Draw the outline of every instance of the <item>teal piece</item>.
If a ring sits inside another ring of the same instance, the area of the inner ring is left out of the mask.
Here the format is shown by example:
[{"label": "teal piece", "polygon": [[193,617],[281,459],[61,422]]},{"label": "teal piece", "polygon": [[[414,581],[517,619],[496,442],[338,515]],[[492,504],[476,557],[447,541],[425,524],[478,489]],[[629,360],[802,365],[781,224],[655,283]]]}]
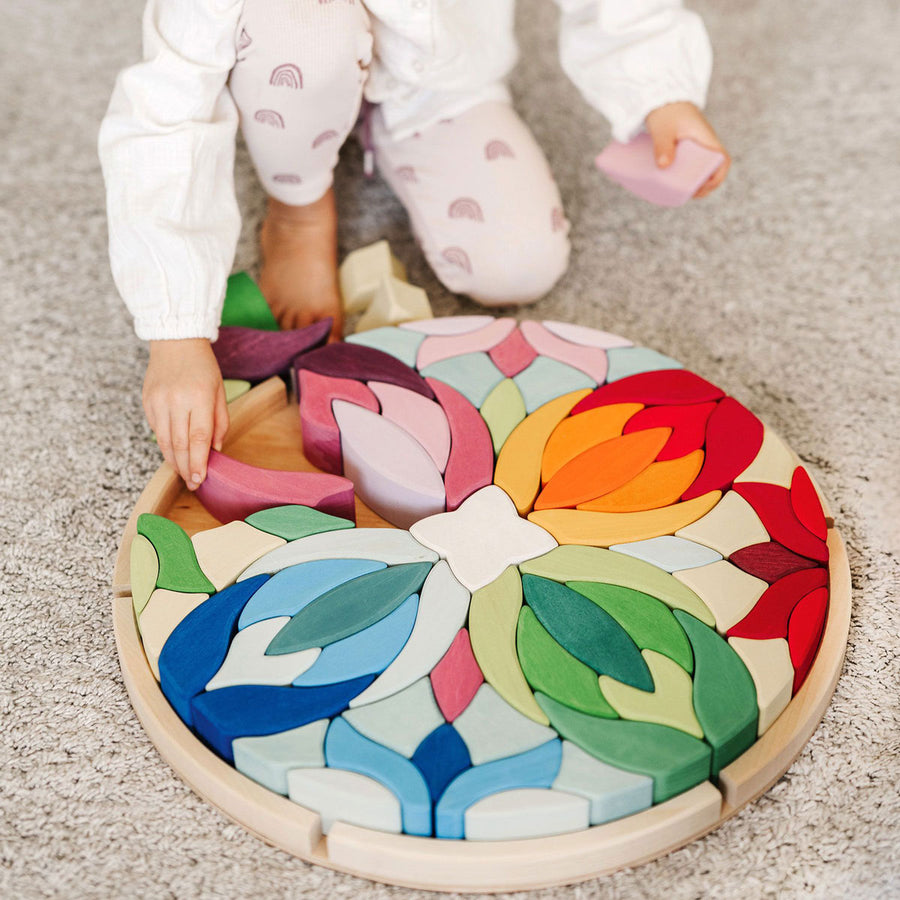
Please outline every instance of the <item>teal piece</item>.
[{"label": "teal piece", "polygon": [[314,722],[281,732],[259,737],[252,736],[236,738],[232,743],[235,767],[243,774],[275,792],[287,796],[288,792],[287,774],[291,769],[307,767],[321,767],[325,766],[324,739],[329,723],[329,719],[321,719]]},{"label": "teal piece", "polygon": [[427,335],[423,333],[387,326],[351,335],[345,338],[346,342],[374,348],[394,357],[414,369],[419,347]]},{"label": "teal piece", "polygon": [[361,735],[341,717],[332,720],[325,739],[325,757],[329,767],[347,770],[375,779],[398,797],[401,805],[403,831],[408,834],[429,837],[432,833],[431,798],[428,786],[423,776],[413,763],[399,754]]},{"label": "teal piece", "polygon": [[238,326],[263,330],[278,331],[279,327],[265,299],[256,284],[248,273],[242,271],[234,274],[228,278],[221,320],[221,326]]},{"label": "teal piece", "polygon": [[573,656],[600,674],[605,674],[623,683],[645,691],[654,691],[654,683],[648,668],[635,643],[612,616],[586,597],[557,582],[526,574],[522,579],[525,599],[542,625],[559,644]]},{"label": "teal piece", "polygon": [[609,367],[607,377],[607,383],[643,372],[676,369],[683,369],[683,364],[651,349],[644,347],[629,347],[627,348],[612,348],[607,351]]},{"label": "teal piece", "polygon": [[722,555],[716,551],[703,545],[690,540],[672,535],[667,535],[649,539],[613,545],[608,548],[612,551],[627,555],[647,562],[669,573],[708,565],[723,559]]},{"label": "teal piece", "polygon": [[539,356],[523,371],[513,378],[524,399],[527,413],[531,413],[546,403],[563,395],[580,389],[597,387],[597,383],[582,371],[552,358]]},{"label": "teal piece", "polygon": [[536,700],[559,733],[592,756],[610,765],[653,778],[654,785],[653,796],[654,803],[660,803],[695,786],[710,777],[711,749],[706,743],[679,730],[662,725],[617,719],[613,720],[592,717],[576,711],[541,693],[536,693]]},{"label": "teal piece", "polygon": [[262,510],[252,514],[245,519],[246,523],[264,532],[292,541],[314,534],[354,528],[353,521],[330,515],[310,507],[299,505],[285,505]]},{"label": "teal piece", "polygon": [[693,648],[695,663],[695,669],[692,701],[697,718],[712,749],[712,777],[716,777],[721,769],[730,764],[757,740],[758,709],[755,685],[744,663],[728,642],[715,631],[683,611],[675,611],[675,615],[687,634]]},{"label": "teal piece", "polygon": [[315,647],[325,647],[368,627],[390,613],[413,594],[418,594],[432,567],[432,563],[412,563],[392,566],[360,577],[331,589],[300,610],[275,636],[265,652],[272,656]]},{"label": "teal piece", "polygon": [[180,526],[164,517],[146,513],[139,516],[137,522],[137,532],[150,541],[157,553],[159,564],[156,587],[186,593],[201,593],[214,594],[216,589],[203,572],[199,564],[193,544],[187,534]]},{"label": "teal piece", "polygon": [[473,352],[441,360],[426,367],[419,372],[422,376],[436,379],[455,389],[469,400],[476,408],[480,408],[490,393],[505,377],[485,352]]}]

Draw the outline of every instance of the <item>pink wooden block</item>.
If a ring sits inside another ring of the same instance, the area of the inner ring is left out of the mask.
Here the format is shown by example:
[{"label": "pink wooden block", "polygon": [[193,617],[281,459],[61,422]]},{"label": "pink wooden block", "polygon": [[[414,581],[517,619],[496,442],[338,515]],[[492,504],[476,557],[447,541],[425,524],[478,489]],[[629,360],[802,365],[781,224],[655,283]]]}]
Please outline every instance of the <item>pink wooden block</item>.
[{"label": "pink wooden block", "polygon": [[443,472],[448,460],[450,449],[450,431],[446,416],[440,405],[423,397],[419,394],[387,383],[372,381],[368,384],[380,403],[382,416],[397,424],[411,434],[422,445],[432,458],[439,471]]},{"label": "pink wooden block", "polygon": [[664,169],[657,166],[653,151],[653,143],[649,134],[642,133],[626,144],[613,142],[604,149],[596,159],[596,164],[608,177],[639,197],[657,205],[671,207],[682,205],[688,201],[725,160],[723,154],[704,147],[689,139],[681,139],[676,146],[675,159],[670,166]]},{"label": "pink wooden block", "polygon": [[460,393],[453,388],[435,379],[428,378],[427,381],[445,412],[449,425],[451,437],[450,455],[444,473],[447,511],[453,511],[468,497],[478,489],[492,483],[494,462],[493,444],[488,427],[476,408]]},{"label": "pink wooden block", "polygon": [[206,479],[196,491],[196,495],[206,509],[222,523],[243,519],[254,513],[271,507],[294,504],[308,506],[355,522],[354,486],[350,480],[336,475],[307,472],[269,470],[242,463],[212,449],[209,457]]},{"label": "pink wooden block", "polygon": [[309,370],[300,370],[298,383],[300,399],[299,406],[304,454],[311,463],[321,469],[337,474],[343,473],[342,465],[340,433],[333,414],[332,401],[338,399],[352,402],[374,412],[379,412],[379,403],[373,392],[363,382],[323,375]]},{"label": "pink wooden block", "polygon": [[537,322],[527,320],[520,325],[523,335],[538,353],[567,364],[585,373],[600,385],[604,383],[608,370],[608,362],[606,352],[600,348],[574,344],[559,337]]},{"label": "pink wooden block", "polygon": [[432,671],[430,676],[434,696],[441,711],[447,721],[452,722],[465,710],[477,692],[484,680],[483,675],[473,655],[468,631],[464,627],[457,634],[448,650]]},{"label": "pink wooden block", "polygon": [[542,324],[550,331],[559,337],[572,343],[605,349],[634,346],[632,342],[627,339],[617,335],[584,326],[571,323],[549,320],[544,320]]},{"label": "pink wooden block", "polygon": [[467,353],[488,351],[501,342],[516,328],[516,320],[509,318],[491,320],[489,324],[475,331],[454,335],[433,335],[426,338],[419,348],[415,367],[421,370],[432,364],[447,358]]},{"label": "pink wooden block", "polygon": [[285,331],[271,331],[235,326],[220,327],[218,339],[211,345],[224,378],[260,381],[289,370],[292,362],[300,354],[324,344],[331,329],[332,320],[328,318],[301,329]]},{"label": "pink wooden block", "polygon": [[520,329],[514,329],[505,339],[490,350],[489,355],[494,363],[507,377],[511,378],[523,371],[533,362],[537,355],[535,349],[525,340]]},{"label": "pink wooden block", "polygon": [[456,335],[478,330],[491,322],[493,317],[486,315],[475,315],[471,316],[445,317],[403,323],[398,327],[402,329],[430,335]]}]

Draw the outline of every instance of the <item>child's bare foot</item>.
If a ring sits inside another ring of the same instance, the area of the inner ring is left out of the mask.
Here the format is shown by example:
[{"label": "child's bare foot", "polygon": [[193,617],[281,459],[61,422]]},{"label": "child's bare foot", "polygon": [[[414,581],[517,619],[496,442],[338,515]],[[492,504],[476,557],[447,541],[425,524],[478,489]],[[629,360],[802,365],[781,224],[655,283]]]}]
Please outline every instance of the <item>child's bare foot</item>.
[{"label": "child's bare foot", "polygon": [[262,263],[259,286],[282,329],[300,328],[330,316],[334,319],[332,340],[342,337],[342,311],[337,272],[337,220],[333,191],[329,190],[321,199],[307,206],[289,206],[269,197],[267,215],[262,226],[260,240]]}]

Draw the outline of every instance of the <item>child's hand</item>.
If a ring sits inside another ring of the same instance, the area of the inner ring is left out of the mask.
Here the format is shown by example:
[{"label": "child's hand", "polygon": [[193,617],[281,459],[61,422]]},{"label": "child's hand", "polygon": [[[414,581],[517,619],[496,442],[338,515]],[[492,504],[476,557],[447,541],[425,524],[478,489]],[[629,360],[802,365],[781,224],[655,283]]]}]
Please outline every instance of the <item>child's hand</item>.
[{"label": "child's hand", "polygon": [[181,476],[190,490],[195,490],[205,479],[210,445],[219,450],[229,425],[229,421],[222,377],[209,340],[204,339],[150,341],[150,356],[143,387],[143,402],[145,413],[165,459]]},{"label": "child's hand", "polygon": [[694,196],[698,198],[706,196],[723,182],[730,167],[730,157],[702,113],[692,102],[675,102],[660,107],[650,112],[645,119],[646,127],[652,138],[657,165],[664,169],[674,161],[676,144],[682,139],[689,138],[701,145],[724,154],[725,160],[703,185],[698,190]]}]

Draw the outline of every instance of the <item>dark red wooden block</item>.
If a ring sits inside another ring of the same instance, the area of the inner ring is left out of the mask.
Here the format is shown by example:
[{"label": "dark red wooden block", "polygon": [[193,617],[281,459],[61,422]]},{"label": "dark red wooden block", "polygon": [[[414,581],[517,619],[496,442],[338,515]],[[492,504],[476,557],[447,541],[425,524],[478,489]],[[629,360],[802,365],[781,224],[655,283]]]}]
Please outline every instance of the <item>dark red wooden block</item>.
[{"label": "dark red wooden block", "polygon": [[816,567],[787,575],[769,587],[763,594],[754,607],[747,615],[727,632],[728,637],[739,637],[757,639],[786,638],[788,633],[788,623],[792,612],[801,599],[812,591],[825,586],[828,580],[828,571],[824,568]]},{"label": "dark red wooden block", "polygon": [[300,354],[323,345],[326,341],[331,330],[332,320],[328,318],[301,329],[284,331],[261,330],[236,326],[220,327],[218,339],[211,345],[224,378],[241,379],[253,382],[260,381],[275,375],[288,372],[294,359]]},{"label": "dark red wooden block", "polygon": [[822,540],[827,540],[827,526],[823,510],[817,493],[808,474],[804,468],[798,466],[794,471],[790,491],[791,505],[799,521],[811,532]]},{"label": "dark red wooden block", "polygon": [[808,594],[799,601],[791,615],[788,628],[788,639],[791,661],[795,671],[792,694],[796,694],[806,678],[817,653],[827,616],[829,594],[827,588],[818,588]]},{"label": "dark red wooden block", "polygon": [[729,557],[729,561],[744,571],[771,584],[794,572],[816,567],[817,563],[805,557],[799,556],[777,542],[769,541],[748,546],[736,551]]},{"label": "dark red wooden block", "polygon": [[638,402],[648,405],[674,405],[700,403],[716,400],[724,396],[723,391],[690,371],[679,369],[672,369],[639,373],[599,387],[575,406],[570,415],[574,415],[607,404],[626,402]]},{"label": "dark red wooden block", "polygon": [[674,430],[666,444],[657,456],[657,461],[676,459],[703,447],[706,436],[706,423],[716,404],[712,402],[686,405],[671,405],[651,407],[638,412],[628,420],[622,433],[628,434],[636,431],[659,427],[670,427]]}]

